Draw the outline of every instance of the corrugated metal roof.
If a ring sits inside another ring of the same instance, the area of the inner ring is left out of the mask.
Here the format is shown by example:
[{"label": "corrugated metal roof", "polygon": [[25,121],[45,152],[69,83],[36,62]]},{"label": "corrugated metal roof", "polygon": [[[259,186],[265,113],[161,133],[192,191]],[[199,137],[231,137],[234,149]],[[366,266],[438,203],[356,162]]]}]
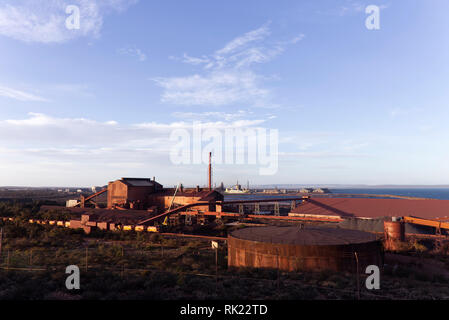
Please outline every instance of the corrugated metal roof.
[{"label": "corrugated metal roof", "polygon": [[150,187],[155,185],[155,181],[151,180],[152,179],[134,178],[122,178],[121,181],[130,186],[140,186],[144,187],[146,186]]},{"label": "corrugated metal roof", "polygon": [[257,227],[240,229],[231,233],[232,237],[246,240],[282,244],[305,245],[339,245],[361,243],[371,242],[376,240],[376,237],[372,234],[358,230],[354,230],[334,228],[308,227],[302,229],[298,227],[290,227],[270,226],[268,227]]},{"label": "corrugated metal roof", "polygon": [[432,199],[420,200],[396,199],[377,199],[355,198],[312,198],[304,203],[297,206],[291,213],[318,215],[328,215],[346,217],[364,217],[371,218],[387,216],[412,216],[430,219],[449,217],[449,200],[436,200]]}]

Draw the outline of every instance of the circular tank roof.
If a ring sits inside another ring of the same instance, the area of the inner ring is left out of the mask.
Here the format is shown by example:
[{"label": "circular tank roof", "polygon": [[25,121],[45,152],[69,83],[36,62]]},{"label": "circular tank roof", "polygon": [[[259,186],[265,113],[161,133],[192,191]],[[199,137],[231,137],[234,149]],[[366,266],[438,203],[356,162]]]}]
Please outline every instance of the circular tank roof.
[{"label": "circular tank roof", "polygon": [[371,242],[376,240],[376,236],[366,232],[355,230],[335,228],[309,227],[302,229],[298,226],[290,226],[286,227],[278,226],[270,226],[266,227],[254,227],[237,230],[231,233],[232,237],[244,240],[281,244],[304,245],[341,245],[361,243]]}]

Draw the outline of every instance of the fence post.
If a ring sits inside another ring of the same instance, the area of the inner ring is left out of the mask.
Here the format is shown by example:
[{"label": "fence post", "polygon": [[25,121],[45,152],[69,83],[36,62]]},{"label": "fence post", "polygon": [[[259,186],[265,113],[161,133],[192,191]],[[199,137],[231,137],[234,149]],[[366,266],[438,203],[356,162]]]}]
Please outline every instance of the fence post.
[{"label": "fence post", "polygon": [[124,249],[123,245],[121,246],[122,252],[122,264],[121,277],[123,280],[125,267],[124,254]]},{"label": "fence post", "polygon": [[276,249],[277,255],[277,286],[278,294],[280,294],[280,261],[279,250],[278,248]]},{"label": "fence post", "polygon": [[1,259],[2,249],[2,244],[3,232],[3,228],[1,228],[0,231],[0,257]]},{"label": "fence post", "polygon": [[215,256],[216,272],[216,291],[218,291],[218,245],[215,249]]},{"label": "fence post", "polygon": [[354,252],[356,261],[356,268],[357,276],[356,274],[357,288],[357,299],[360,300],[360,278],[359,265],[359,261],[357,252]]}]

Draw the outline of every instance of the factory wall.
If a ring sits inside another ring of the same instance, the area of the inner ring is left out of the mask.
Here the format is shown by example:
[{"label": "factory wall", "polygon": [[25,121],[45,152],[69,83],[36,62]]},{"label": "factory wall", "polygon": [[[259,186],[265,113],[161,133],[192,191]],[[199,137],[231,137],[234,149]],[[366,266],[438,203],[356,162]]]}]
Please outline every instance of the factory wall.
[{"label": "factory wall", "polygon": [[[362,231],[371,232],[384,232],[384,221],[391,221],[391,217],[379,217],[381,218],[371,219],[347,218],[343,221],[338,223],[337,226],[346,229],[358,230]],[[417,225],[406,223],[405,226],[405,233],[422,234],[435,234],[435,228],[424,226]]]},{"label": "factory wall", "polygon": [[111,208],[115,205],[123,206],[127,203],[138,201],[144,206],[148,206],[148,194],[153,193],[155,188],[151,186],[130,186],[126,184],[119,180],[108,183],[108,208]]},{"label": "factory wall", "polygon": [[112,208],[115,205],[124,205],[126,202],[128,195],[128,186],[120,181],[116,180],[118,181],[109,182],[108,185],[108,205],[107,203],[108,208]]},{"label": "factory wall", "polygon": [[[161,195],[155,194],[148,197],[149,201],[152,205],[156,205],[159,209],[163,210],[169,207],[173,198],[173,195]],[[174,205],[179,206],[195,203],[201,199],[201,197],[187,196],[180,196],[177,195],[174,201]],[[215,211],[215,205],[206,205],[204,206],[197,206],[192,208],[192,210],[205,211]]]}]

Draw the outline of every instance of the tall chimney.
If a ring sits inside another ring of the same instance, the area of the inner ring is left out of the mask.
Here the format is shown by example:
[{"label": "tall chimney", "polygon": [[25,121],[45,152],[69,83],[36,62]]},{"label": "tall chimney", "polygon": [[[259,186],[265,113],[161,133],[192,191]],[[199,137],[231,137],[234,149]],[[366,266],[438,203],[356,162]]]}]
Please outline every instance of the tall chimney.
[{"label": "tall chimney", "polygon": [[211,162],[212,156],[212,152],[210,152],[209,155],[209,164],[208,175],[209,191],[213,190],[212,189],[212,166]]}]

